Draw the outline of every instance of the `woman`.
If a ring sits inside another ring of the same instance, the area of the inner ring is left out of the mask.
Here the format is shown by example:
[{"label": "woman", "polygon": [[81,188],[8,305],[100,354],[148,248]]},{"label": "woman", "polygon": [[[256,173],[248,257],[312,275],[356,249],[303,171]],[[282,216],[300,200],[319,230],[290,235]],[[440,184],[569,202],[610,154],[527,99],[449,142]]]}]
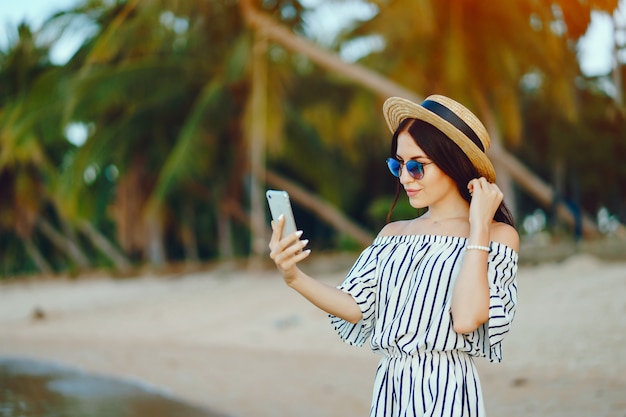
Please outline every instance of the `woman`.
[{"label": "woman", "polygon": [[280,239],[284,218],[274,224],[270,245],[270,254],[287,284],[327,313],[342,339],[352,345],[361,346],[368,338],[373,351],[382,355],[376,375],[370,416],[485,416],[485,411],[480,384],[472,356],[482,356],[494,361],[501,361],[501,342],[515,314],[517,258],[519,239],[509,212],[502,202],[503,195],[495,183],[495,171],[485,152],[489,148],[490,139],[483,125],[469,110],[450,98],[434,94],[419,105],[395,96],[384,103],[383,112],[393,136],[388,168],[399,179],[396,200],[401,189],[405,191],[413,208],[428,208],[423,215],[411,220],[388,223],[369,247],[364,250],[341,285],[336,288],[315,280],[301,271],[296,265],[311,254],[309,250],[302,250],[308,242],[300,239],[301,231]]}]

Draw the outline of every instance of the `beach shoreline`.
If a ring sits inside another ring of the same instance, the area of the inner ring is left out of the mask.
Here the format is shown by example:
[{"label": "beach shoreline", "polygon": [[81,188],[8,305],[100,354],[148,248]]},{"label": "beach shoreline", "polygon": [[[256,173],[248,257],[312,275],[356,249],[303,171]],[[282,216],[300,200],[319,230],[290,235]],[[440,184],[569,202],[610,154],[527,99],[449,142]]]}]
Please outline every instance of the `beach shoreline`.
[{"label": "beach shoreline", "polygon": [[[29,358],[65,364],[89,372],[141,382],[185,402],[234,417],[299,416],[367,416],[378,357],[367,348],[354,348],[341,342],[324,314],[284,285],[274,270],[216,269],[175,275],[114,279],[105,277],[71,280],[21,280],[0,284],[0,356]],[[603,261],[581,253],[563,261],[521,267],[518,276],[519,308],[510,334],[504,340],[504,363],[492,364],[480,357],[477,361],[489,416],[626,416],[626,355],[621,355],[626,337],[626,263]],[[343,262],[316,267],[317,278],[334,285],[342,282],[347,263]]]}]

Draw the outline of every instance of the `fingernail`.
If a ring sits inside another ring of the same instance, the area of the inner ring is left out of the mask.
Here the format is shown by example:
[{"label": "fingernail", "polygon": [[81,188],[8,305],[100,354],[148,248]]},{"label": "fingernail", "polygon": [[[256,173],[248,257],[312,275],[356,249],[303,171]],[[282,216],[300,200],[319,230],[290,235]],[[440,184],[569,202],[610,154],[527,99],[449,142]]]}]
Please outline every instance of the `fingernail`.
[{"label": "fingernail", "polygon": [[307,239],[303,240],[302,241],[303,247],[306,246],[309,242],[309,240]]},{"label": "fingernail", "polygon": [[300,230],[296,232],[295,233],[297,237],[298,237],[302,236],[303,232],[304,231]]},{"label": "fingernail", "polygon": [[280,220],[285,216],[283,214],[280,214],[278,220]]}]

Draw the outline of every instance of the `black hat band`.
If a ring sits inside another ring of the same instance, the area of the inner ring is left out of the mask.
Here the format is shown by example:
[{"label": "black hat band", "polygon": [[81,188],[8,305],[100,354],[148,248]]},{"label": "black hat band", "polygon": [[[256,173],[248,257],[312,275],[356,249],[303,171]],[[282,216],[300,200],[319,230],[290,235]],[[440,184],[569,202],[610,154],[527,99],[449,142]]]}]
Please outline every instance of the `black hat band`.
[{"label": "black hat band", "polygon": [[452,111],[440,103],[430,100],[426,100],[420,105],[423,107],[447,121],[459,130],[467,137],[484,153],[485,151],[483,144],[473,129]]}]

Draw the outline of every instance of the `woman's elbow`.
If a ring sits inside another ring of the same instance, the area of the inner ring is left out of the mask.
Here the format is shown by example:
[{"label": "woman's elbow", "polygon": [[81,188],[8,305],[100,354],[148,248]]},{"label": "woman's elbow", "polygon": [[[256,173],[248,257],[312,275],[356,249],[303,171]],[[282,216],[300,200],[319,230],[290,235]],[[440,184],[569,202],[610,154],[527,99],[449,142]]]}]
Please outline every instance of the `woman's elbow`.
[{"label": "woman's elbow", "polygon": [[362,314],[360,311],[357,313],[351,313],[344,319],[352,324],[357,324],[362,318]]},{"label": "woman's elbow", "polygon": [[488,320],[488,317],[482,318],[468,318],[470,317],[464,319],[454,320],[452,326],[454,331],[459,334],[468,334],[473,332]]},{"label": "woman's elbow", "polygon": [[467,334],[471,333],[479,327],[480,326],[475,323],[454,323],[453,326],[453,330],[458,334]]}]

